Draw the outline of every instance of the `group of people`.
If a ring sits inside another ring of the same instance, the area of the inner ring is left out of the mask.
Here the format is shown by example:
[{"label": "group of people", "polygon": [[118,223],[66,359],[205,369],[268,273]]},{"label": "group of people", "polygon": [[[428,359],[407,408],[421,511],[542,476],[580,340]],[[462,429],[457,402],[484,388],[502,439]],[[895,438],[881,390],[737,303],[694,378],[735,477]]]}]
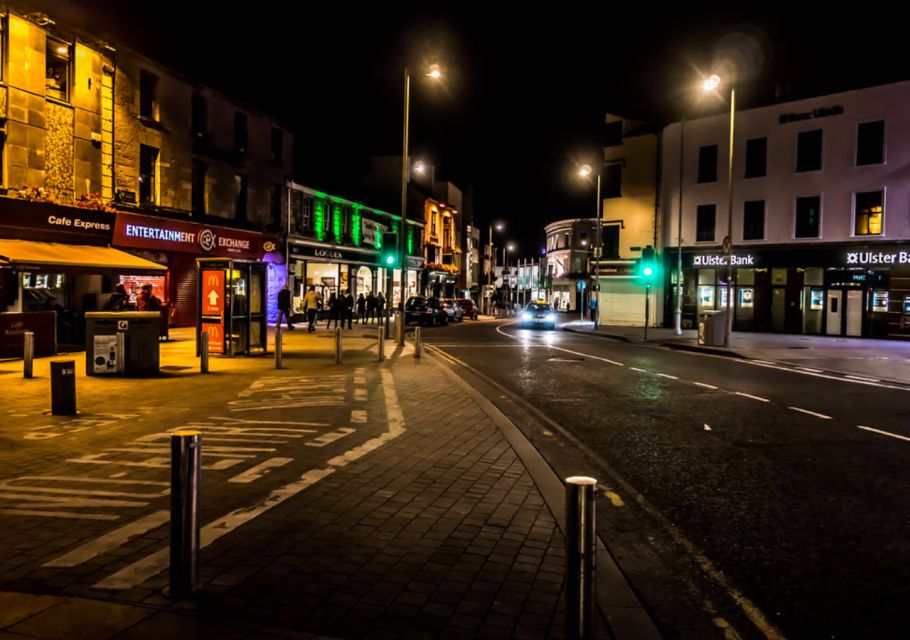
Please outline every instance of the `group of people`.
[{"label": "group of people", "polygon": [[162,308],[162,302],[153,292],[153,286],[149,283],[143,284],[137,297],[135,305],[131,304],[130,297],[122,283],[118,283],[115,287],[103,310],[110,311],[160,311]]},{"label": "group of people", "polygon": [[[302,301],[302,307],[308,323],[308,332],[315,332],[318,312],[326,306],[328,313],[327,328],[331,328],[333,322],[343,328],[346,321],[349,330],[355,321],[365,324],[375,321],[380,322],[386,308],[386,299],[381,291],[375,296],[371,290],[366,296],[360,293],[356,300],[350,291],[339,296],[332,292],[327,303],[324,303],[322,295],[316,291],[315,286],[310,286]],[[289,330],[294,329],[291,319],[291,292],[286,285],[278,294],[278,315],[277,326],[280,326],[284,318]]]}]

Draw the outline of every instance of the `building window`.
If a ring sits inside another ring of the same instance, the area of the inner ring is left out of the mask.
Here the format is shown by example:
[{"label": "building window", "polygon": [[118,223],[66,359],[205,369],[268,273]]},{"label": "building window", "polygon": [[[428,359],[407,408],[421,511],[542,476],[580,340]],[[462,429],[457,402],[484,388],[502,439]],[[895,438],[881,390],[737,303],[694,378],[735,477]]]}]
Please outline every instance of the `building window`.
[{"label": "building window", "polygon": [[159,150],[153,147],[144,145],[140,145],[140,169],[139,174],[140,190],[140,203],[153,204],[157,204],[157,169]]},{"label": "building window", "polygon": [[315,203],[313,198],[308,197],[303,199],[302,210],[302,224],[301,228],[306,231],[313,231],[313,223],[314,207]]},{"label": "building window", "polygon": [[797,163],[796,172],[816,171],[821,169],[822,165],[822,129],[802,132],[798,133],[797,148]]},{"label": "building window", "polygon": [[820,196],[807,197],[797,198],[796,205],[796,214],[795,237],[800,238],[818,238],[820,227]]},{"label": "building window", "polygon": [[884,121],[878,121],[862,123],[858,125],[857,137],[857,148],[856,165],[862,165],[879,164],[883,163],[884,157]]},{"label": "building window", "polygon": [[244,174],[235,174],[235,187],[236,191],[235,210],[235,219],[240,220],[246,220],[247,215],[248,177]]},{"label": "building window", "polygon": [[623,144],[622,138],[623,134],[623,120],[617,120],[619,121],[610,122],[606,124],[605,146],[619,146]]},{"label": "building window", "polygon": [[283,159],[283,137],[282,130],[277,127],[271,127],[271,161],[280,163]]},{"label": "building window", "polygon": [[715,237],[716,205],[710,204],[708,205],[700,205],[697,207],[696,232],[696,242],[713,242]]},{"label": "building window", "polygon": [[280,184],[274,183],[270,187],[270,213],[272,222],[277,225],[281,224],[282,215],[281,214],[282,188]]},{"label": "building window", "polygon": [[192,165],[192,185],[191,183],[192,215],[195,217],[201,217],[207,214],[206,199],[206,180],[207,164],[198,160],[193,160]]},{"label": "building window", "polygon": [[235,112],[234,127],[234,151],[242,153],[246,151],[248,139],[248,123],[246,114],[239,112]]},{"label": "building window", "polygon": [[157,121],[159,118],[159,113],[157,93],[158,76],[144,70],[140,70],[140,116]]},{"label": "building window", "polygon": [[764,239],[765,214],[765,201],[759,200],[757,201],[745,201],[744,206],[743,235],[743,240],[760,240]]},{"label": "building window", "polygon": [[192,134],[196,137],[204,137],[207,132],[207,102],[206,98],[198,94],[192,95],[191,112],[191,126]]},{"label": "building window", "polygon": [[883,218],[884,214],[883,205],[883,191],[874,191],[872,192],[855,193],[855,227],[854,232],[856,236],[865,235],[883,235]]},{"label": "building window", "polygon": [[46,95],[63,101],[69,101],[70,81],[70,68],[71,50],[69,45],[63,41],[48,37],[46,41]]},{"label": "building window", "polygon": [[767,150],[767,138],[759,138],[746,141],[746,157],[745,178],[749,178],[762,177],[766,176]]},{"label": "building window", "polygon": [[613,163],[605,166],[604,198],[617,198],[622,196],[622,167],[620,163]]},{"label": "building window", "polygon": [[717,178],[718,150],[716,145],[700,147],[698,159],[698,183],[705,183],[716,182]]}]

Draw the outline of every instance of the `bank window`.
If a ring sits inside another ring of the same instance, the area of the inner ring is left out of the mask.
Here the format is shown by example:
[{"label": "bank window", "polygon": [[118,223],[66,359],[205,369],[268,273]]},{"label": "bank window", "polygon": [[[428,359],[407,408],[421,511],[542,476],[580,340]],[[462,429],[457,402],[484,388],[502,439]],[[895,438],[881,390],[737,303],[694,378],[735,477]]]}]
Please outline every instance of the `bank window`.
[{"label": "bank window", "polygon": [[63,41],[48,37],[46,41],[46,95],[63,101],[69,101],[71,64],[71,47]]},{"label": "bank window", "polygon": [[744,203],[743,240],[760,240],[764,239],[765,216],[765,201],[759,200],[757,201],[748,201]]},{"label": "bank window", "polygon": [[858,236],[863,235],[883,235],[883,191],[855,193],[855,225],[854,234]]},{"label": "bank window", "polygon": [[698,165],[698,183],[708,183],[717,181],[718,149],[716,144],[709,146],[704,146],[699,148]]},{"label": "bank window", "polygon": [[192,132],[195,137],[204,137],[207,132],[207,102],[206,98],[198,94],[192,95],[191,110],[191,128]]},{"label": "bank window", "polygon": [[159,110],[157,94],[158,86],[158,77],[148,71],[140,70],[140,116],[157,121],[159,118]]},{"label": "bank window", "polygon": [[697,207],[696,224],[696,242],[713,242],[715,237],[716,205],[710,204],[708,205],[700,205]]},{"label": "bank window", "polygon": [[140,145],[139,189],[140,203],[151,204],[158,204],[158,164],[159,150],[153,147],[145,145]]},{"label": "bank window", "polygon": [[746,146],[746,155],[745,178],[749,178],[762,177],[766,176],[767,152],[767,138],[747,139]]},{"label": "bank window", "polygon": [[797,198],[796,205],[795,237],[800,238],[818,238],[820,227],[820,196],[807,197]]},{"label": "bank window", "polygon": [[246,114],[239,112],[235,112],[234,127],[234,150],[241,153],[246,151],[248,139],[248,122]]},{"label": "bank window", "polygon": [[604,185],[604,198],[617,198],[622,196],[622,167],[620,163],[612,163],[605,166],[604,171],[605,182]]},{"label": "bank window", "polygon": [[884,155],[884,121],[879,121],[859,123],[857,133],[857,148],[856,165],[862,165],[879,164],[883,163]]},{"label": "bank window", "polygon": [[797,141],[797,163],[796,172],[816,171],[821,169],[822,165],[822,129],[800,132]]},{"label": "bank window", "polygon": [[283,159],[283,135],[281,129],[277,127],[271,127],[271,138],[270,142],[271,148],[271,161],[280,163]]},{"label": "bank window", "polygon": [[200,217],[206,215],[207,211],[206,200],[206,176],[208,167],[206,163],[198,160],[193,160],[192,165],[192,180],[191,187],[192,213],[194,217]]}]

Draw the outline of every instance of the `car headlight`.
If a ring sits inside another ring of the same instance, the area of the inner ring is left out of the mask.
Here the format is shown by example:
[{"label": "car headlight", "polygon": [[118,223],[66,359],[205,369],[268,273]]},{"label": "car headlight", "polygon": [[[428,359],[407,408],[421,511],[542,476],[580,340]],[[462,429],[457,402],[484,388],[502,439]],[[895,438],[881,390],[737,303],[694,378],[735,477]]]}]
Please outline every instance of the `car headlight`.
[{"label": "car headlight", "polygon": [[530,313],[524,312],[521,315],[521,319],[524,321],[530,321],[532,318]]},{"label": "car headlight", "polygon": [[555,321],[556,319],[556,314],[554,313],[549,313],[546,315],[546,319],[549,321]]}]

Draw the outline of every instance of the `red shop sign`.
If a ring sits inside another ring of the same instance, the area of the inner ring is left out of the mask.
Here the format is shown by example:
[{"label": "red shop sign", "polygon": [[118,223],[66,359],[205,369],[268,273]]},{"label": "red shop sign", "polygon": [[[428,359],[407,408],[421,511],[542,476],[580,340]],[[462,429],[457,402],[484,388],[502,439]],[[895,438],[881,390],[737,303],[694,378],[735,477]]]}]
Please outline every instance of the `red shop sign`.
[{"label": "red shop sign", "polygon": [[214,315],[221,316],[224,310],[224,299],[225,293],[224,288],[225,272],[222,270],[202,270],[202,298],[201,302],[202,308],[202,315],[206,316],[210,316]]}]

